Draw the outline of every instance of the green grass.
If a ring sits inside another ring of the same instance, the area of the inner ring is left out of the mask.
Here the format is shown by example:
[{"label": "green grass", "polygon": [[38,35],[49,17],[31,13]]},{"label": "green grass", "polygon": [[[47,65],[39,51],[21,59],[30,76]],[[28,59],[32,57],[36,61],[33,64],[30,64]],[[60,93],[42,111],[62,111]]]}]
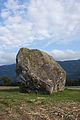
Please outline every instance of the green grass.
[{"label": "green grass", "polygon": [[55,93],[51,95],[42,95],[33,93],[29,94],[25,93],[21,93],[19,92],[19,88],[16,88],[16,87],[12,89],[6,89],[0,90],[0,109],[4,109],[4,105],[5,107],[16,108],[18,106],[20,106],[22,102],[24,102],[29,104],[33,103],[32,104],[38,103],[39,104],[50,104],[56,102],[60,103],[61,102],[80,102],[80,90],[71,90],[65,89],[64,91]]},{"label": "green grass", "polygon": [[0,110],[2,110],[6,107],[4,105],[0,103]]}]

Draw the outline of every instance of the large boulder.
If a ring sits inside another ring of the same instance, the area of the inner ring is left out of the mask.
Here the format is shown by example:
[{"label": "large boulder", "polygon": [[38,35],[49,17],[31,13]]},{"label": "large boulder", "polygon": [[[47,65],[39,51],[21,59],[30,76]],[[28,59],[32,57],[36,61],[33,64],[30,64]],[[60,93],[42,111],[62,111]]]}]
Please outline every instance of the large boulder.
[{"label": "large boulder", "polygon": [[24,92],[34,92],[44,94],[52,94],[53,92],[60,91],[64,90],[66,78],[66,74],[64,70],[61,67],[53,58],[53,57],[44,52],[37,49],[32,49],[32,50],[25,48],[21,48],[18,53],[16,59],[16,68],[17,78],[20,88],[21,91]]}]

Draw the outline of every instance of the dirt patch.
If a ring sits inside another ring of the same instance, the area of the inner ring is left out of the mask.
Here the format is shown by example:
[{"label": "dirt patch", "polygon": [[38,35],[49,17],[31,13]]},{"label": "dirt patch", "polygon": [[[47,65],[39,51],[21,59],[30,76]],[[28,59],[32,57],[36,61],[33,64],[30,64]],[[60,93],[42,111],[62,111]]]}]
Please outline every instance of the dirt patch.
[{"label": "dirt patch", "polygon": [[9,111],[5,110],[0,110],[0,120],[19,120],[17,118],[13,117],[14,116],[10,114]]},{"label": "dirt patch", "polygon": [[45,105],[37,105],[30,103],[31,104],[26,103],[22,103],[22,107],[19,107],[15,110],[11,110],[7,108],[8,109],[0,111],[0,120],[80,120],[80,103],[78,102],[74,102],[72,103],[69,102],[65,103],[56,103]]},{"label": "dirt patch", "polygon": [[[15,89],[15,87],[10,86],[12,87],[8,86],[0,86],[0,90],[6,90],[11,89]],[[20,87],[16,87],[16,89],[18,88]]]}]

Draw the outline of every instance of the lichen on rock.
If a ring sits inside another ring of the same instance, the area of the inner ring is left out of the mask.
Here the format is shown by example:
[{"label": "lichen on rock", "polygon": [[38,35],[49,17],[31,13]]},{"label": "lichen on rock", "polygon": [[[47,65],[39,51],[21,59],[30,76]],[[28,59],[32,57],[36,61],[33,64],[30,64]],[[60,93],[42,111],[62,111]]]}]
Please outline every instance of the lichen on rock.
[{"label": "lichen on rock", "polygon": [[17,78],[20,88],[21,91],[24,92],[34,92],[44,94],[52,94],[54,92],[60,91],[64,90],[66,78],[66,74],[65,72],[58,63],[54,60],[52,56],[49,55],[45,52],[41,51],[37,49],[32,49],[32,50],[25,48],[21,48],[18,53],[16,57],[16,68]]}]

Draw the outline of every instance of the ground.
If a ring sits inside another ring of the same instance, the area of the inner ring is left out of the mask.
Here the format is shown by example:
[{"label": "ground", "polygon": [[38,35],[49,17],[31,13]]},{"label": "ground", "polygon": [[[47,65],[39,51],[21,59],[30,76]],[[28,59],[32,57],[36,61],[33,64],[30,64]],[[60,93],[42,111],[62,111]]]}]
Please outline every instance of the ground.
[{"label": "ground", "polygon": [[71,90],[66,89],[62,92],[55,93],[51,95],[47,95],[33,94],[35,93],[30,94],[20,93],[18,87],[0,87],[0,120],[80,120],[80,90]]}]

